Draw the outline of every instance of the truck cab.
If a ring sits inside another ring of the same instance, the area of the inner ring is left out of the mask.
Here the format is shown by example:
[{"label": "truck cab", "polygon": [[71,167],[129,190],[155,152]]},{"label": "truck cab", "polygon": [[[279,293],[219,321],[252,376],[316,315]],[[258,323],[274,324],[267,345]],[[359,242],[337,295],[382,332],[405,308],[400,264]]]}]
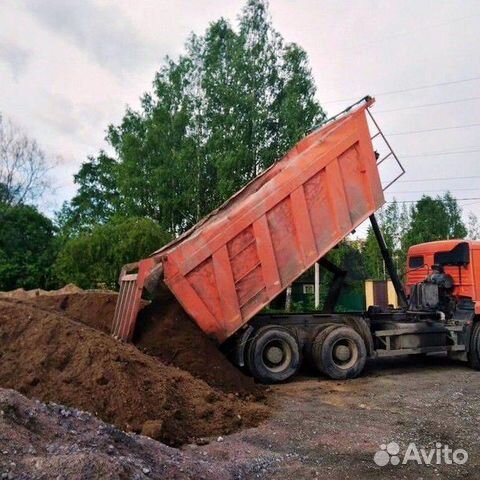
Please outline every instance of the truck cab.
[{"label": "truck cab", "polygon": [[[431,276],[433,266],[439,266],[446,275],[450,276],[454,284],[448,293],[452,299],[452,308],[459,306],[464,308],[469,305],[476,315],[480,315],[480,241],[454,239],[430,242],[414,245],[408,250],[407,259],[407,270],[405,286],[407,295],[411,296],[416,285],[420,284]],[[449,312],[454,316],[455,312]]]}]

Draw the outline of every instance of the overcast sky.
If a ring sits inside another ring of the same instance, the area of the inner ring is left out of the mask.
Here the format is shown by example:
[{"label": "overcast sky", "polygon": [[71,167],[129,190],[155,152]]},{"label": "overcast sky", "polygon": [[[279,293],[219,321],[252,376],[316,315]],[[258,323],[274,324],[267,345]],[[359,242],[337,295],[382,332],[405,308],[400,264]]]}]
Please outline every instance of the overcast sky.
[{"label": "overcast sky", "polygon": [[[480,1],[377,0],[270,0],[273,24],[287,41],[297,42],[308,52],[320,102],[332,115],[366,94],[377,96],[376,117],[407,170],[402,182],[391,187],[387,199],[416,200],[424,193],[437,194],[450,189],[466,210],[480,214]],[[72,176],[86,158],[105,146],[104,137],[107,125],[120,121],[126,105],[137,108],[139,96],[149,89],[154,75],[166,55],[175,57],[182,52],[183,44],[190,31],[202,33],[210,22],[222,16],[234,22],[244,2],[237,0],[0,0],[0,110],[37,139],[47,152],[63,159],[55,170],[56,194],[45,207],[50,212],[75,193]],[[448,177],[470,177],[444,180]]]}]

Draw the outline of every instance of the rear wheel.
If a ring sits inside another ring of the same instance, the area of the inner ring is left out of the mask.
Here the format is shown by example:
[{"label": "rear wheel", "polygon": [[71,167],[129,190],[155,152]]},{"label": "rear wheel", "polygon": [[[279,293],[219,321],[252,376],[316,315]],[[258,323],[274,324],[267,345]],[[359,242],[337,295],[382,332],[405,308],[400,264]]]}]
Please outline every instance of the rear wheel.
[{"label": "rear wheel", "polygon": [[318,369],[319,367],[316,359],[321,357],[321,350],[323,342],[326,336],[332,331],[342,326],[338,324],[324,324],[319,330],[313,338],[312,342],[307,346],[306,351],[306,356],[310,365]]},{"label": "rear wheel", "polygon": [[473,325],[472,332],[470,342],[470,349],[468,354],[468,358],[470,366],[476,370],[480,370],[480,321],[478,321]]},{"label": "rear wheel", "polygon": [[279,327],[265,327],[256,332],[250,343],[247,353],[247,361],[250,372],[256,379],[263,383],[275,383],[285,381],[295,374],[299,369],[301,362],[300,348],[296,339],[289,330]]},{"label": "rear wheel", "polygon": [[318,334],[315,340],[314,351],[314,361],[317,368],[324,374],[333,379],[342,379],[355,378],[362,372],[366,362],[367,354],[365,344],[361,336],[353,329],[347,326],[335,326],[326,329]]}]

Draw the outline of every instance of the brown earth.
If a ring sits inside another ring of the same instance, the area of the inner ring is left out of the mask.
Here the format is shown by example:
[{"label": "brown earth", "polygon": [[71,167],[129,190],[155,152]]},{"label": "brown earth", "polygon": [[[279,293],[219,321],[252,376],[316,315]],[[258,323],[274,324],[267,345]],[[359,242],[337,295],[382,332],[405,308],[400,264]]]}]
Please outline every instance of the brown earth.
[{"label": "brown earth", "polygon": [[43,308],[49,308],[64,313],[72,319],[108,334],[111,332],[116,302],[118,297],[117,293],[106,291],[81,291],[83,292],[63,293],[58,293],[54,295],[41,295],[27,300],[33,302],[37,305]]},{"label": "brown earth", "polygon": [[118,294],[116,292],[105,290],[83,290],[75,285],[70,284],[58,290],[48,291],[39,289],[31,290],[18,289],[8,292],[0,292],[0,299],[14,299],[37,305],[42,308],[64,313],[70,318],[85,324],[106,333],[110,333]]},{"label": "brown earth", "polygon": [[27,290],[20,288],[10,291],[0,291],[0,297],[14,298],[21,299],[27,299],[42,296],[78,293],[83,291],[82,289],[74,284],[68,284],[63,287],[57,290],[53,290],[49,291],[41,289],[37,289]]},{"label": "brown earth", "polygon": [[189,372],[194,376],[202,379],[210,385],[225,392],[237,394],[242,397],[260,399],[264,397],[265,388],[256,384],[252,378],[245,375],[227,359],[214,342],[201,331],[174,299],[167,304],[152,304],[144,308],[140,313],[134,338],[134,342],[142,351],[159,358],[162,362],[174,365]]},{"label": "brown earth", "polygon": [[[176,366],[203,380],[211,386],[227,393],[233,393],[243,398],[262,400],[265,395],[265,389],[243,373],[229,361],[212,340],[205,335],[187,315],[175,299],[170,299],[167,304],[150,304],[144,303],[145,307],[140,313],[134,342],[145,353],[158,357],[164,363]],[[118,296],[115,292],[105,291],[82,291],[72,285],[58,291],[42,293],[20,290],[6,293],[7,297],[34,304],[47,311],[60,312],[77,321],[108,334],[111,330],[116,303]]]},{"label": "brown earth", "polygon": [[0,302],[0,386],[15,389],[28,396],[47,401],[53,401],[92,412],[104,420],[125,429],[139,432],[144,428],[144,432],[171,445],[177,445],[196,437],[230,433],[242,427],[255,425],[266,416],[266,407],[256,403],[247,402],[213,389],[204,382],[177,368],[165,365],[156,359],[144,354],[132,345],[121,344],[109,336],[47,309],[32,305],[22,300],[2,298]]}]

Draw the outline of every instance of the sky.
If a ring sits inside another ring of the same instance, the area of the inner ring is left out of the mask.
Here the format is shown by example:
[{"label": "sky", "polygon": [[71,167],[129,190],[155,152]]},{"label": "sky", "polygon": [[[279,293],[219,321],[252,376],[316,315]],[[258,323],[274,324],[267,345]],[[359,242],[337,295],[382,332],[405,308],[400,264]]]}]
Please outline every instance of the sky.
[{"label": "sky", "polygon": [[[331,116],[368,93],[377,99],[372,111],[406,170],[406,174],[386,191],[386,200],[413,201],[425,194],[438,195],[449,189],[467,213],[471,211],[480,216],[480,27],[480,0],[403,0],[270,0],[270,8],[273,24],[287,42],[296,42],[307,51],[317,88],[317,99]],[[150,89],[154,75],[167,55],[174,58],[182,53],[184,43],[190,32],[203,33],[211,21],[223,16],[235,24],[244,2],[236,0],[0,0],[0,111],[36,139],[56,163],[51,173],[55,187],[54,193],[44,200],[43,210],[51,214],[75,193],[73,175],[88,157],[107,147],[104,138],[107,127],[120,121],[127,105],[137,109],[140,96]],[[382,174],[386,180],[394,175],[394,165],[389,159]]]}]

